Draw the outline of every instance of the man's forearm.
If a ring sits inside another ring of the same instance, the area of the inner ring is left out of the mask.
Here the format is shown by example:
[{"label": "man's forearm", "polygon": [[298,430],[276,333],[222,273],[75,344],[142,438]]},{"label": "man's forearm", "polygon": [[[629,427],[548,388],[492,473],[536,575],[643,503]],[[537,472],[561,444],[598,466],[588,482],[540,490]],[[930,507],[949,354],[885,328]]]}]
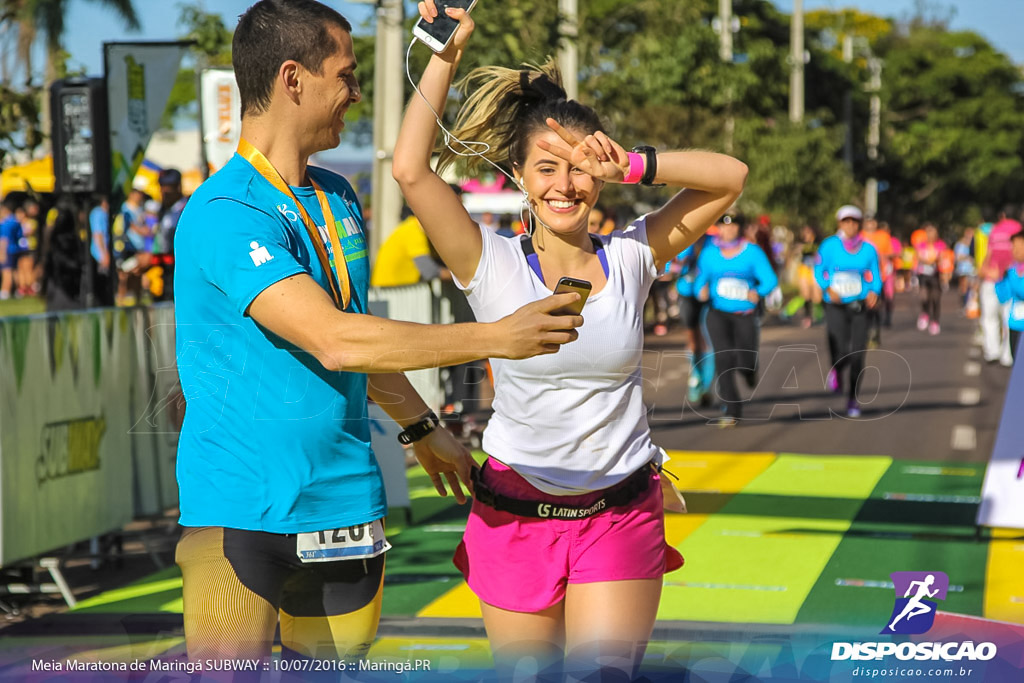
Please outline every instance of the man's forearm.
[{"label": "man's forearm", "polygon": [[368,382],[368,395],[376,403],[397,423],[403,427],[413,424],[427,415],[429,408],[404,374],[400,373],[382,373],[370,375]]},{"label": "man's forearm", "polygon": [[445,325],[426,325],[397,321],[361,314],[345,314],[336,324],[334,332],[322,336],[323,346],[317,353],[326,367],[338,370],[372,373],[384,373],[453,365],[501,355],[504,340],[498,339],[492,325],[469,323]]}]

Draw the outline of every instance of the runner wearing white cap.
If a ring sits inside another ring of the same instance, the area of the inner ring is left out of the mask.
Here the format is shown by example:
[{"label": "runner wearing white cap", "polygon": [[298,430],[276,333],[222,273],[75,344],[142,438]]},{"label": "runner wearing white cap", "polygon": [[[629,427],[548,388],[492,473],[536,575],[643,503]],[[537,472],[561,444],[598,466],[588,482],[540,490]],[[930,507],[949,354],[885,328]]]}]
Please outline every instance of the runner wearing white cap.
[{"label": "runner wearing white cap", "polygon": [[882,290],[877,250],[862,238],[860,231],[863,215],[859,208],[846,204],[836,212],[838,227],[836,234],[824,240],[819,251],[819,261],[815,269],[815,277],[824,294],[826,322],[832,366],[827,379],[828,388],[835,393],[843,393],[842,373],[846,366],[850,368],[846,416],[854,418],[860,416],[861,412],[857,396],[867,345],[867,308],[874,307]]}]

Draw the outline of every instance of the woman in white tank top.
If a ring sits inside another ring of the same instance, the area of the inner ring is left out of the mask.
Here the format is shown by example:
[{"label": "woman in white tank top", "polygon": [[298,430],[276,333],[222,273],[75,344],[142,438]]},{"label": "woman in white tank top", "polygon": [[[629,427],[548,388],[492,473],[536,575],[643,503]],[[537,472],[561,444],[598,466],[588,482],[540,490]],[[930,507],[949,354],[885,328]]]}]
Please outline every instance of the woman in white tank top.
[{"label": "woman in white tank top", "polygon": [[[491,459],[476,483],[476,498],[456,562],[478,596],[499,671],[514,667],[517,655],[528,655],[557,668],[565,655],[577,665],[600,651],[603,666],[632,672],[653,629],[664,573],[682,563],[676,551],[665,548],[661,492],[649,463],[661,464],[665,454],[652,443],[643,405],[640,366],[643,342],[642,309],[652,282],[669,260],[697,239],[741,195],[748,168],[732,157],[706,152],[628,153],[605,133],[600,120],[590,108],[567,99],[554,65],[520,71],[491,67],[472,72],[466,81],[480,84],[464,103],[453,133],[458,140],[486,142],[488,152],[465,159],[471,170],[492,163],[511,171],[528,201],[535,227],[527,238],[507,239],[477,225],[429,162],[438,133],[435,112],[441,112],[474,23],[462,9],[447,10],[461,24],[447,50],[432,57],[409,106],[396,147],[393,170],[407,200],[481,322],[499,319],[523,304],[546,298],[563,275],[592,283],[577,341],[527,361],[492,360],[495,378],[495,413],[485,432],[483,446]],[[588,214],[607,183],[662,183],[683,189],[663,206],[613,234],[592,239],[587,230]],[[418,5],[428,22],[437,14],[432,0]],[[457,160],[451,150],[442,150],[439,172]]]}]

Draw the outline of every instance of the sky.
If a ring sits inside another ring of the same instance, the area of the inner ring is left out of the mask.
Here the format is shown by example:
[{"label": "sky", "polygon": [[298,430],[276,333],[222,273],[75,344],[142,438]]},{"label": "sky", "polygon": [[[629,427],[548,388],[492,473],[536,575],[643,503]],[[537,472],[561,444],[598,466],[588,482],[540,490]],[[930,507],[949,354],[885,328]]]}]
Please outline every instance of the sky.
[{"label": "sky", "polygon": [[[83,65],[89,75],[100,75],[102,71],[102,45],[103,41],[174,40],[184,32],[177,25],[180,3],[173,0],[136,0],[135,4],[140,14],[142,32],[128,33],[114,13],[100,3],[83,0],[70,0],[71,11],[66,23],[68,29],[65,41],[72,58],[72,66]],[[1020,31],[1024,23],[1024,0],[928,0],[928,5],[955,9],[952,25],[953,30],[972,30],[982,35],[1001,51],[1007,54],[1018,64],[1024,65],[1024,40],[1020,40]],[[838,9],[852,6],[869,13],[899,18],[909,15],[915,7],[916,0],[804,0],[805,11],[819,8]],[[239,16],[254,0],[197,0],[208,11],[220,12],[229,27],[233,28]],[[372,4],[335,0],[325,0],[348,18],[360,32],[360,25],[372,18]],[[793,0],[774,0],[777,7],[786,14],[792,11]]]}]

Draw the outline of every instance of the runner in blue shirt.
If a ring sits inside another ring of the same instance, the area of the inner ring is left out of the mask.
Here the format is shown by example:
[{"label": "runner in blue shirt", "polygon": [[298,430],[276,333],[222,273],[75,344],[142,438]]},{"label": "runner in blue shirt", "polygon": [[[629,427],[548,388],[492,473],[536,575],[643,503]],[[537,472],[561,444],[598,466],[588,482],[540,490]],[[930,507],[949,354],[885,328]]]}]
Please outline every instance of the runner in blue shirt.
[{"label": "runner in blue shirt", "polygon": [[14,213],[17,206],[8,197],[0,207],[0,300],[10,298],[15,290],[14,275],[17,258],[21,250],[20,243],[22,232],[21,224]]},{"label": "runner in blue shirt", "polygon": [[705,302],[698,298],[694,289],[694,283],[698,274],[697,263],[700,254],[710,238],[706,233],[676,257],[675,261],[679,270],[679,275],[676,281],[676,289],[680,296],[680,320],[683,326],[684,338],[691,353],[687,400],[692,404],[707,405],[709,398],[708,391],[714,381],[714,356],[709,351],[709,343],[702,328],[702,321],[707,307]]},{"label": "runner in blue shirt", "polygon": [[742,402],[736,385],[735,372],[742,374],[751,388],[756,387],[760,333],[760,318],[757,314],[758,302],[778,285],[778,280],[764,250],[739,236],[741,221],[727,218],[718,223],[718,234],[706,244],[700,255],[694,289],[701,298],[711,303],[703,324],[714,350],[716,379],[724,415],[714,422],[720,426],[734,427],[742,416]]},{"label": "runner in blue shirt", "polygon": [[995,291],[1000,303],[1008,306],[1008,322],[1010,349],[1015,363],[1017,348],[1021,334],[1024,329],[1024,232],[1018,232],[1011,236],[1011,246],[1014,263],[1008,268],[1002,279],[996,286]]},{"label": "runner in blue shirt", "polygon": [[863,214],[856,206],[844,205],[837,212],[838,232],[824,240],[819,250],[815,277],[824,294],[827,333],[832,366],[827,378],[827,386],[831,392],[841,394],[843,385],[842,372],[849,367],[849,384],[846,416],[853,418],[860,417],[861,411],[857,396],[866,354],[868,331],[867,309],[875,306],[882,290],[877,250],[859,235]]},{"label": "runner in blue shirt", "polygon": [[242,122],[240,152],[197,191],[183,212],[176,232],[176,358],[187,408],[179,442],[177,466],[183,534],[175,555],[183,576],[183,610],[187,651],[192,660],[268,658],[279,618],[283,657],[360,657],[371,647],[380,613],[384,558],[383,518],[387,511],[381,474],[370,445],[366,403],[368,394],[405,428],[404,437],[443,495],[443,474],[460,502],[465,499],[457,481],[468,482],[473,459],[446,431],[399,371],[465,362],[488,357],[521,358],[554,351],[574,339],[582,317],[548,314],[579,300],[576,294],[555,295],[528,305],[494,323],[433,326],[392,321],[367,315],[368,265],[363,215],[350,184],[338,175],[306,165],[310,154],[337,146],[347,109],[360,99],[350,25],[339,13],[313,0],[262,0],[241,16],[234,35],[232,55],[241,98]]}]

